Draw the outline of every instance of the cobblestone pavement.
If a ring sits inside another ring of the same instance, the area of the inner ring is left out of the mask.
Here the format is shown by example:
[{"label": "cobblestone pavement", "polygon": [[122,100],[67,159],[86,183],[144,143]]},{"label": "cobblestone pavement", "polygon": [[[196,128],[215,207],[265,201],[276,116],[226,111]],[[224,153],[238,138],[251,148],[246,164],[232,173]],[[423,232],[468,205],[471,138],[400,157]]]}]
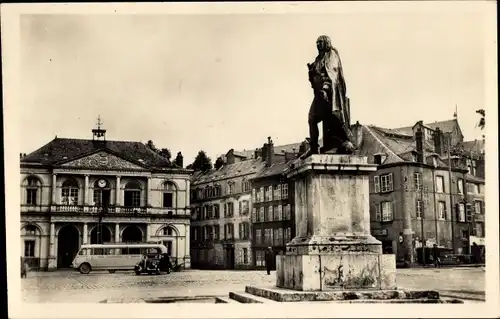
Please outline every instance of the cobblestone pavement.
[{"label": "cobblestone pavement", "polygon": [[[182,272],[160,275],[147,275],[137,276],[132,272],[119,272],[112,274],[105,272],[93,272],[87,275],[82,275],[75,271],[37,272],[28,273],[28,278],[21,280],[22,296],[25,302],[99,302],[107,299],[124,298],[150,298],[184,296],[227,296],[230,291],[243,291],[245,285],[271,285],[275,283],[275,272],[268,276],[264,271],[214,271],[188,270]],[[397,269],[397,283],[400,288],[413,289],[433,289],[438,290],[444,295],[470,299],[484,299],[485,271],[481,268],[445,268],[437,269],[429,268],[421,269]]]}]

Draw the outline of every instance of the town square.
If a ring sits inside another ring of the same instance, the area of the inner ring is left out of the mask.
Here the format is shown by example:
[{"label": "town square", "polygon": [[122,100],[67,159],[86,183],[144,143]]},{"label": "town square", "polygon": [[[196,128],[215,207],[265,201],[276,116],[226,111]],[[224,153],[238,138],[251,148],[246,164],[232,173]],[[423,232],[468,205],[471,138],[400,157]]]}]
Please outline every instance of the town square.
[{"label": "town square", "polygon": [[487,14],[464,3],[461,11],[450,11],[439,18],[435,13],[415,11],[362,13],[246,14],[80,14],[22,14],[19,19],[20,81],[23,85],[16,110],[19,123],[16,162],[20,210],[15,224],[18,253],[8,252],[8,258],[16,260],[22,302],[27,304],[72,303],[101,304],[359,304],[486,304],[491,282],[486,278],[497,248],[485,239],[495,231],[489,224],[491,182],[489,148],[494,115],[485,92],[487,38],[479,24]]}]

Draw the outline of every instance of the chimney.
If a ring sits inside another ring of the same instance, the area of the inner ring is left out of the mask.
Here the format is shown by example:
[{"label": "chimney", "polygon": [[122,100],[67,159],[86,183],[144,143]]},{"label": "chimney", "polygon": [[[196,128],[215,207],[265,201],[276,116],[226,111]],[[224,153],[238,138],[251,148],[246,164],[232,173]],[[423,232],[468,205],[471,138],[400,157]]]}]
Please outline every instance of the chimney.
[{"label": "chimney", "polygon": [[227,164],[234,164],[235,162],[235,157],[233,153],[234,151],[234,149],[231,149],[227,154],[227,159],[226,157]]},{"label": "chimney", "polygon": [[360,146],[362,142],[362,136],[363,138],[362,130],[362,126],[359,122],[357,120],[355,124],[351,126],[351,131],[353,135],[353,139],[355,139],[352,141],[355,147],[359,149]]},{"label": "chimney", "polygon": [[267,143],[263,144],[262,150],[261,148],[262,161],[267,161],[267,157],[268,153],[267,148]]},{"label": "chimney", "polygon": [[424,157],[425,159],[424,152],[424,145],[423,134],[421,128],[419,127],[415,135],[416,139],[416,150],[418,154],[417,155],[417,162],[422,163],[424,163]]},{"label": "chimney", "polygon": [[443,135],[442,131],[437,127],[433,135],[434,144],[435,152],[436,153],[440,155],[443,155],[444,147],[444,142]]},{"label": "chimney", "polygon": [[301,143],[299,147],[299,154],[303,154],[307,152],[309,149],[309,144],[307,139]]},{"label": "chimney", "polygon": [[268,136],[267,150],[266,148],[267,153],[266,160],[266,166],[268,167],[272,165],[274,154],[274,146],[270,136],[269,138]]},{"label": "chimney", "polygon": [[256,159],[260,157],[261,157],[262,153],[261,155],[261,149],[257,148],[256,148],[254,152],[254,158]]}]

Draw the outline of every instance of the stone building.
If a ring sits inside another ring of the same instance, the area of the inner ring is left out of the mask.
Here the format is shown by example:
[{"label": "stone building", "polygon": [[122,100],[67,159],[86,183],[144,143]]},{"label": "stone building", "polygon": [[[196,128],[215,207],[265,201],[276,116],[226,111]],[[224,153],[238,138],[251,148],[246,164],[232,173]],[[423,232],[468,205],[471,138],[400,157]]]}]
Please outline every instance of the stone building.
[{"label": "stone building", "polygon": [[37,150],[20,158],[21,186],[21,253],[35,268],[52,269],[69,267],[81,244],[139,242],[165,243],[172,256],[189,268],[190,264],[189,217],[190,171],[173,165],[140,142],[110,141],[105,140],[106,129],[93,129],[93,140],[56,138]]},{"label": "stone building", "polygon": [[[253,264],[256,268],[265,267],[265,251],[268,247],[272,247],[274,254],[285,253],[286,243],[290,242],[295,231],[295,224],[294,215],[292,211],[294,196],[294,192],[293,183],[289,183],[285,173],[293,161],[297,159],[299,149],[298,145],[293,145],[297,149],[290,149],[290,144],[287,149],[280,148],[285,151],[275,154],[275,147],[270,139],[262,149],[262,158],[265,163],[264,169],[251,179],[252,187],[252,253],[254,262]],[[272,269],[276,266],[272,264]]]},{"label": "stone building", "polygon": [[193,268],[227,269],[244,268],[250,268],[252,264],[250,230],[251,192],[250,179],[262,169],[264,162],[257,156],[247,158],[248,154],[231,150],[225,156],[225,161],[222,167],[204,172],[197,172],[192,176],[191,231],[191,252]]},{"label": "stone building", "polygon": [[[466,164],[471,162],[470,156],[465,156],[462,151],[458,156],[456,149],[464,149],[463,135],[456,119],[450,121],[438,122],[424,125],[420,120],[410,129],[388,129],[372,126],[353,125],[353,132],[361,155],[368,156],[368,161],[378,165],[378,170],[370,177],[370,209],[372,234],[382,241],[384,252],[395,253],[398,261],[414,261],[415,249],[423,244],[431,246],[435,243],[439,246],[453,248],[456,253],[468,253],[473,231],[480,228],[479,220],[484,220],[484,199],[480,194],[484,194],[484,178],[476,171],[476,176],[472,175]],[[484,162],[475,159],[472,165],[484,167]],[[475,211],[471,208],[471,203],[482,208]],[[474,196],[466,190],[470,187],[474,189]]]}]

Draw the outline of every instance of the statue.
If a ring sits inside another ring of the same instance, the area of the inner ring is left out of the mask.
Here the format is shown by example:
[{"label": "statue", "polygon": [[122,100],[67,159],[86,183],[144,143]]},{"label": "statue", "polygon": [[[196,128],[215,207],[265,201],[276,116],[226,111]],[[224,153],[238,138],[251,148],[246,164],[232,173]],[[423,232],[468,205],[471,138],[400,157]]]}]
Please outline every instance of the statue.
[{"label": "statue", "polygon": [[[315,154],[331,152],[337,154],[352,154],[355,148],[352,142],[352,133],[350,130],[350,117],[349,100],[346,95],[346,87],[344,79],[341,61],[337,50],[332,46],[330,38],[324,35],[317,38],[317,43],[318,55],[312,64],[307,63],[309,74],[309,80],[314,92],[314,99],[311,105],[308,118],[310,134],[310,149],[303,157]],[[319,150],[319,131],[318,126],[319,122],[323,122],[323,147]]]}]

